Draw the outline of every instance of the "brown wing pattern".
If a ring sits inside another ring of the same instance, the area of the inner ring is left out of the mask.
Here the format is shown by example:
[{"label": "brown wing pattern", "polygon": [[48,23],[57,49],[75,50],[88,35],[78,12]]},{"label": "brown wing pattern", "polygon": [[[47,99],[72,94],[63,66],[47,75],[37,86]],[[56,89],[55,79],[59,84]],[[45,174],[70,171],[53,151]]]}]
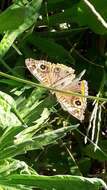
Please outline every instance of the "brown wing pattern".
[{"label": "brown wing pattern", "polygon": [[[42,83],[48,86],[54,87],[61,90],[61,89],[65,91],[71,91],[73,92],[82,94],[84,96],[88,95],[88,86],[86,80],[80,81],[77,79],[75,79],[74,69],[71,68],[62,64],[56,64],[42,60],[35,60],[31,58],[25,60],[25,62],[27,67],[34,76]],[[72,115],[78,119],[82,121],[84,118],[84,114],[87,104],[86,98],[85,97],[73,96],[67,95],[63,93],[55,92],[55,94],[59,103],[60,103],[62,108],[67,111]]]},{"label": "brown wing pattern", "polygon": [[[78,119],[82,121],[83,119],[84,121],[84,113],[87,105],[87,101],[85,97],[76,96],[68,95],[67,95],[63,93],[56,92],[56,94],[55,92],[58,101],[61,105],[62,108],[67,111],[72,115]],[[84,96],[87,96],[88,94],[88,88],[87,81],[83,80],[84,81],[76,81],[78,82],[74,83],[74,87],[72,83],[71,82],[71,87],[64,89],[65,91],[68,90],[76,93],[80,93]]]},{"label": "brown wing pattern", "polygon": [[73,77],[71,78],[75,78],[74,69],[71,68],[61,64],[56,64],[42,60],[35,60],[31,58],[30,59],[26,59],[26,61],[25,62],[27,67],[34,76],[42,83],[49,86],[53,86],[58,82],[66,77],[70,75],[71,76]]}]

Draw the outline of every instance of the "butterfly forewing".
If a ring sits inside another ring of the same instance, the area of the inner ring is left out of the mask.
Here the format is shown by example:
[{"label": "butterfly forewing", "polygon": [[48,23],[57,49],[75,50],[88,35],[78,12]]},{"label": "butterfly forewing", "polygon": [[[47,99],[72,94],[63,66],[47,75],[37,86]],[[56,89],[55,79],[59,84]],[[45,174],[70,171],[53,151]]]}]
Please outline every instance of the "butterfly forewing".
[{"label": "butterfly forewing", "polygon": [[[27,67],[34,76],[42,83],[49,86],[53,86],[54,88],[54,84],[56,87],[56,83],[61,83],[59,82],[63,79],[65,80],[66,77],[70,75],[72,80],[74,77],[75,79],[74,69],[71,68],[61,64],[56,64],[42,60],[36,60],[29,58],[31,59],[26,59],[26,61],[25,62]],[[58,87],[60,86],[58,85],[57,85]]]}]

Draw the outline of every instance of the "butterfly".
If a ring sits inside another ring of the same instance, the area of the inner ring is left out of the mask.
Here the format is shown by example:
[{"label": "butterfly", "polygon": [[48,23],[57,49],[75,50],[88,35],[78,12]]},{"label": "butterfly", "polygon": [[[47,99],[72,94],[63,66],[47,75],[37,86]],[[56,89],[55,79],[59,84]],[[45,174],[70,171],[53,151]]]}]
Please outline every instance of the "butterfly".
[{"label": "butterfly", "polygon": [[[81,75],[79,78],[76,77],[74,69],[65,65],[57,63],[57,64],[52,63],[44,60],[35,60],[31,58],[29,58],[25,60],[25,63],[30,72],[44,85],[50,87],[57,88],[55,89],[66,91],[70,91],[75,93],[79,93],[83,95],[83,96],[87,96],[88,94],[88,84],[86,80],[79,80],[81,79]],[[58,101],[63,109],[63,110],[67,111],[73,116],[81,121],[83,121],[85,116],[84,117],[85,110],[87,106],[87,101],[86,97],[78,96],[74,96],[70,95],[60,92],[55,92],[56,97]]]}]

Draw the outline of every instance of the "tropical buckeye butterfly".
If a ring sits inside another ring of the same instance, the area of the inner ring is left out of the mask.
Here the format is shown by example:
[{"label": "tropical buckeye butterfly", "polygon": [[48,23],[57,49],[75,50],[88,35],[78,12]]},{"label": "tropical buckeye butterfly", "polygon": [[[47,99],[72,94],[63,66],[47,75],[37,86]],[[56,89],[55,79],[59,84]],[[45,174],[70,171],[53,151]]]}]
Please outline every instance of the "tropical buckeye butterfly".
[{"label": "tropical buckeye butterfly", "polygon": [[[88,94],[88,86],[87,81],[83,80],[80,80],[81,76],[80,78],[76,78],[75,73],[74,75],[75,70],[70,67],[66,66],[62,64],[56,64],[42,60],[35,60],[31,58],[27,58],[25,62],[27,67],[32,74],[43,84],[46,86],[51,87],[53,87],[59,90],[75,92],[73,93],[79,93],[83,95],[83,96],[87,96]],[[84,120],[84,113],[87,105],[87,101],[85,97],[75,96],[70,95],[60,92],[55,92],[55,94],[59,103],[60,103],[62,108],[67,111],[72,115],[81,121]]]}]

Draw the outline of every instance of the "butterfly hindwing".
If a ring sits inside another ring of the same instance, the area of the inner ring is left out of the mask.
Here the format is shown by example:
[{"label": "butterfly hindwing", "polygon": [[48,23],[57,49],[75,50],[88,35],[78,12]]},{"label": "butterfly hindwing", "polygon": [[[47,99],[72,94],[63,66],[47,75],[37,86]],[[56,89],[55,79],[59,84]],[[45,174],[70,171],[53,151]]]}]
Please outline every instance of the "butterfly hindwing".
[{"label": "butterfly hindwing", "polygon": [[[63,93],[57,92],[56,91],[56,96],[58,101],[61,105],[62,108],[67,111],[72,115],[78,119],[82,121],[83,119],[84,121],[84,113],[87,105],[87,101],[85,97],[77,96],[68,95]],[[73,84],[75,85],[73,86],[72,82],[71,84],[71,88],[69,84],[69,92],[72,88],[72,92],[79,93],[80,93],[84,96],[88,95],[88,88],[87,81],[83,80],[84,81],[79,81]]]}]

